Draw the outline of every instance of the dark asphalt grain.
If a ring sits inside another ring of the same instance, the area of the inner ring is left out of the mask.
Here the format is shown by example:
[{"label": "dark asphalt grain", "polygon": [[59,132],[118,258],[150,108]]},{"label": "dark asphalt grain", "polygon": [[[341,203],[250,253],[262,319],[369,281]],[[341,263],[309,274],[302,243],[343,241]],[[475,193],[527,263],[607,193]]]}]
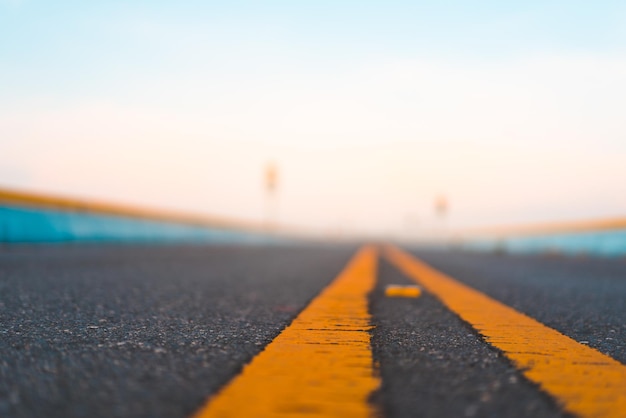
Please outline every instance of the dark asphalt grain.
[{"label": "dark asphalt grain", "polygon": [[552,255],[516,255],[415,250],[414,254],[432,266],[460,281],[512,307],[578,341],[588,345],[626,364],[626,258],[556,256]]},{"label": "dark asphalt grain", "polygon": [[[259,352],[345,267],[357,246],[236,247],[222,246],[43,245],[39,246],[9,246],[0,249],[0,417],[188,417]],[[373,398],[387,417],[563,417],[555,402],[522,377],[500,353],[483,342],[471,328],[428,293],[417,299],[386,298],[383,293],[384,284],[412,283],[384,261],[380,264],[379,282],[369,301],[373,315],[372,346],[383,384]],[[457,279],[623,362],[626,337],[626,261],[619,259],[550,258],[539,256],[517,256],[414,250],[420,258]]]},{"label": "dark asphalt grain", "polygon": [[195,410],[280,332],[307,303],[340,272],[355,248],[332,248],[115,246],[48,246],[7,248],[0,253],[0,417],[186,417]]},{"label": "dark asphalt grain", "polygon": [[544,395],[517,370],[497,351],[489,347],[472,328],[447,309],[435,298],[427,293],[417,298],[390,298],[384,296],[384,287],[389,284],[415,284],[388,263],[383,261],[380,265],[378,286],[371,296],[371,310],[375,327],[372,333],[373,355],[379,366],[383,386],[374,398],[382,404],[383,415],[388,418],[431,417],[567,417],[552,399]]}]

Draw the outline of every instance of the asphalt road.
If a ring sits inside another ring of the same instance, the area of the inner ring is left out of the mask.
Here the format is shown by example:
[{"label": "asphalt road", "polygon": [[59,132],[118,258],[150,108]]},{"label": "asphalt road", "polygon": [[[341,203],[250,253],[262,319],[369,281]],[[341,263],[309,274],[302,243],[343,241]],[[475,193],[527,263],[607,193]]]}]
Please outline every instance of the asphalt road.
[{"label": "asphalt road", "polygon": [[[0,417],[187,417],[230,379],[284,328],[339,273],[356,250],[356,246],[264,247],[82,245],[4,247],[0,255]],[[382,386],[372,399],[387,417],[475,417],[565,417],[553,400],[530,383],[499,352],[486,344],[474,330],[427,293],[416,299],[386,298],[383,291],[385,285],[411,282],[388,263],[381,260],[377,287],[369,299],[373,323],[372,348],[382,379]],[[626,363],[626,263],[623,259],[557,258],[414,251],[420,258],[453,277],[538,320],[621,361]]]},{"label": "asphalt road", "polygon": [[626,364],[626,258],[578,257],[551,255],[507,255],[413,251],[417,256],[439,270],[561,332],[577,341],[582,342]]}]

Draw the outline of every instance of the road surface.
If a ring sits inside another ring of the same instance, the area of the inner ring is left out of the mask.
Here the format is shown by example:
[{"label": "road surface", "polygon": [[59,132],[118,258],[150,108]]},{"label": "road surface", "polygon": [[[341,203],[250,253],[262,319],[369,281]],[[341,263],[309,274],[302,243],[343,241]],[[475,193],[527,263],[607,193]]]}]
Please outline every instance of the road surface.
[{"label": "road surface", "polygon": [[[349,415],[358,416],[361,410],[387,417],[526,417],[563,417],[580,410],[540,375],[533,377],[492,331],[466,314],[437,289],[423,282],[424,292],[417,298],[386,297],[386,285],[415,285],[415,279],[381,247],[371,247],[366,255],[359,246],[317,245],[287,247],[263,246],[81,245],[6,246],[0,253],[0,417],[176,417],[209,416],[219,397],[234,411],[243,403],[254,404],[250,387],[276,394],[285,389],[291,398],[302,392],[309,406],[280,412],[292,416],[323,416],[351,395],[356,401],[345,403]],[[555,331],[570,343],[608,359],[614,386],[597,390],[609,397],[604,416],[620,416],[620,387],[626,355],[626,261],[619,259],[476,254],[413,249],[412,256],[486,297]],[[341,373],[360,376],[352,385],[362,390],[341,395],[316,390],[331,381],[341,381]],[[324,340],[304,360],[284,371],[279,368],[294,356],[293,341],[307,340],[317,345],[316,338]],[[315,383],[292,384],[295,375],[306,375],[311,367]],[[355,305],[351,319],[344,324],[340,308]],[[561,377],[551,370],[548,378],[568,381],[566,366]],[[273,355],[273,369],[268,369],[261,358]],[[332,353],[337,352],[350,363],[344,368]],[[350,289],[365,281],[358,295]],[[293,319],[305,315],[305,327]],[[317,363],[317,355],[331,359]]]}]

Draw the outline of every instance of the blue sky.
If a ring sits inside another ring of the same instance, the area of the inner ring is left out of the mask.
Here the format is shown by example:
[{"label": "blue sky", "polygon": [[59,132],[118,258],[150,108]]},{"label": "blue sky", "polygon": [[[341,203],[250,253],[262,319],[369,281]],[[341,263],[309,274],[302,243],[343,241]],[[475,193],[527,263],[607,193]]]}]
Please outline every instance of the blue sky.
[{"label": "blue sky", "polygon": [[[203,71],[256,72],[334,72],[368,62],[377,57],[415,57],[432,56],[454,60],[493,61],[512,59],[521,54],[556,51],[606,53],[623,52],[626,45],[626,5],[622,2],[552,1],[504,2],[500,1],[444,1],[430,2],[408,1],[323,1],[207,2],[111,1],[105,2],[4,0],[0,10],[0,50],[2,54],[2,90],[13,99],[31,95],[49,94],[65,98],[95,94],[119,93],[147,75],[168,77]],[[261,62],[264,55],[270,62]]]},{"label": "blue sky", "polygon": [[[431,224],[433,197],[446,193],[452,202],[451,225],[466,226],[615,216],[626,212],[626,199],[615,195],[617,185],[626,181],[626,145],[623,112],[626,102],[626,3],[615,1],[438,2],[400,1],[248,1],[217,2],[109,1],[105,2],[0,0],[0,149],[0,184],[54,192],[256,220],[262,218],[263,197],[258,178],[268,160],[276,160],[282,168],[281,217],[287,223],[332,229],[350,219],[355,230],[399,231],[407,217],[421,219],[425,229]],[[310,159],[323,160],[324,170]],[[488,199],[495,194],[502,197],[496,203]],[[206,190],[208,196],[198,196],[197,189]]]}]

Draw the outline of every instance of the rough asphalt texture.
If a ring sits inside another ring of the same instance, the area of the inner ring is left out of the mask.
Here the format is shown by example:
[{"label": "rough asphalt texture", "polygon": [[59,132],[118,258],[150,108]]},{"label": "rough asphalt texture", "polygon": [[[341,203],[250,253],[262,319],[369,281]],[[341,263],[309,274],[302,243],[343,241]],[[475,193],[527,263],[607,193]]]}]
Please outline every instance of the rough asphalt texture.
[{"label": "rough asphalt texture", "polygon": [[626,258],[574,257],[547,255],[523,256],[519,255],[487,254],[416,250],[415,254],[430,265],[463,282],[561,332],[579,342],[582,342],[626,364]]},{"label": "rough asphalt texture", "polygon": [[371,298],[371,309],[375,328],[373,332],[373,344],[375,360],[379,362],[382,381],[382,387],[376,399],[381,402],[384,416],[391,418],[431,417],[566,417],[551,399],[543,395],[516,370],[499,352],[487,345],[473,329],[448,310],[436,299],[428,294],[424,294],[418,298],[385,298],[384,287],[389,284],[415,284],[388,263],[382,261],[379,272],[379,284]]},{"label": "rough asphalt texture", "polygon": [[[357,247],[320,246],[302,247],[142,246],[119,245],[66,246],[6,246],[0,253],[0,417],[187,417],[234,376],[302,310],[310,300],[341,271]],[[554,401],[539,391],[469,327],[428,293],[417,299],[393,299],[384,297],[383,285],[411,282],[388,264],[381,262],[378,286],[371,296],[373,350],[384,383],[373,399],[388,417],[525,417],[563,417]],[[452,253],[419,250],[417,255],[446,273],[539,320],[624,362],[624,344],[626,337],[626,264],[625,260],[560,258]]]},{"label": "rough asphalt texture", "polygon": [[0,417],[185,417],[202,405],[205,399],[225,383],[282,330],[307,303],[338,274],[353,253],[353,248],[168,247],[94,246],[90,247],[14,247],[0,253]]}]

